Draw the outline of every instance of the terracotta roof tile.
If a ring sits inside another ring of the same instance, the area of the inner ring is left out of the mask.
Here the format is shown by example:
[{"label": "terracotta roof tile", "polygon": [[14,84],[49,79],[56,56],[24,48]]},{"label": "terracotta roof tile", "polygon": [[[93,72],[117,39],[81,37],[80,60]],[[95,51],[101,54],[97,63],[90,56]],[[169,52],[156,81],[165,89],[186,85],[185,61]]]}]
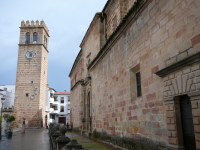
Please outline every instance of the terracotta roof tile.
[{"label": "terracotta roof tile", "polygon": [[62,94],[60,95],[65,94],[70,94],[70,92],[57,92],[53,95],[58,94]]}]

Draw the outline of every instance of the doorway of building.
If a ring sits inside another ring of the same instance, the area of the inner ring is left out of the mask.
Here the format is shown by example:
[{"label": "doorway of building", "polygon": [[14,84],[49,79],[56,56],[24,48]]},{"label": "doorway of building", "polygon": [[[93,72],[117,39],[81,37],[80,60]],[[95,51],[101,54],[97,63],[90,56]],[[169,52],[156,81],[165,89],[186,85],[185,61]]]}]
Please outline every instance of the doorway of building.
[{"label": "doorway of building", "polygon": [[186,95],[180,97],[180,106],[181,114],[182,128],[184,144],[185,150],[196,150],[196,145],[195,136],[193,120],[192,111],[191,101],[189,97]]},{"label": "doorway of building", "polygon": [[59,123],[62,124],[66,125],[66,117],[59,117]]},{"label": "doorway of building", "polygon": [[47,121],[48,119],[46,114],[45,119],[45,127],[47,127],[48,126]]}]

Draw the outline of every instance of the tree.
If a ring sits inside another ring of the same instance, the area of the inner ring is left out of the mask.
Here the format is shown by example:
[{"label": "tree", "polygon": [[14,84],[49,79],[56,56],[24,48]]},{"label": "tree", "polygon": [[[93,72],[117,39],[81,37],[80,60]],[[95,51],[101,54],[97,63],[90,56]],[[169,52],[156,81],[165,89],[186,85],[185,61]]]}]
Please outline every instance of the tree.
[{"label": "tree", "polygon": [[12,115],[11,115],[7,118],[7,122],[11,123],[11,122],[15,120],[15,117]]}]

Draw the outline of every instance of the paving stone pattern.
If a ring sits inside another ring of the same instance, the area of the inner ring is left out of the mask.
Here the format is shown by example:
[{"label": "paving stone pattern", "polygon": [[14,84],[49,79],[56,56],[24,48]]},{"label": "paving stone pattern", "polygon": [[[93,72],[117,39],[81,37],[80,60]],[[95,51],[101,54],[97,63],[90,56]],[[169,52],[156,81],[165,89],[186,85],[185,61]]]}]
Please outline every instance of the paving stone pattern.
[{"label": "paving stone pattern", "polygon": [[2,139],[3,141],[0,142],[0,150],[50,150],[49,140],[48,131],[49,130],[43,129],[29,129],[31,130],[26,130],[26,132],[25,134],[21,134],[21,132],[19,131],[13,133],[13,136],[11,140],[6,139],[5,134]]}]

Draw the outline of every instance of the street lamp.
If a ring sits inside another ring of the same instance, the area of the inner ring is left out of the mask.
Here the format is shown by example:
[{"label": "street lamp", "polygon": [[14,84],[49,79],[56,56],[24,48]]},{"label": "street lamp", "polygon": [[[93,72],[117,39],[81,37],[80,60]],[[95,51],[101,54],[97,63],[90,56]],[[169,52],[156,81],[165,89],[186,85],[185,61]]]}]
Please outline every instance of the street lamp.
[{"label": "street lamp", "polygon": [[[5,101],[5,98],[1,98],[2,107],[1,108],[1,124],[2,122],[2,115],[3,109],[3,105]],[[1,126],[1,125],[0,123],[0,142],[2,139]]]}]

